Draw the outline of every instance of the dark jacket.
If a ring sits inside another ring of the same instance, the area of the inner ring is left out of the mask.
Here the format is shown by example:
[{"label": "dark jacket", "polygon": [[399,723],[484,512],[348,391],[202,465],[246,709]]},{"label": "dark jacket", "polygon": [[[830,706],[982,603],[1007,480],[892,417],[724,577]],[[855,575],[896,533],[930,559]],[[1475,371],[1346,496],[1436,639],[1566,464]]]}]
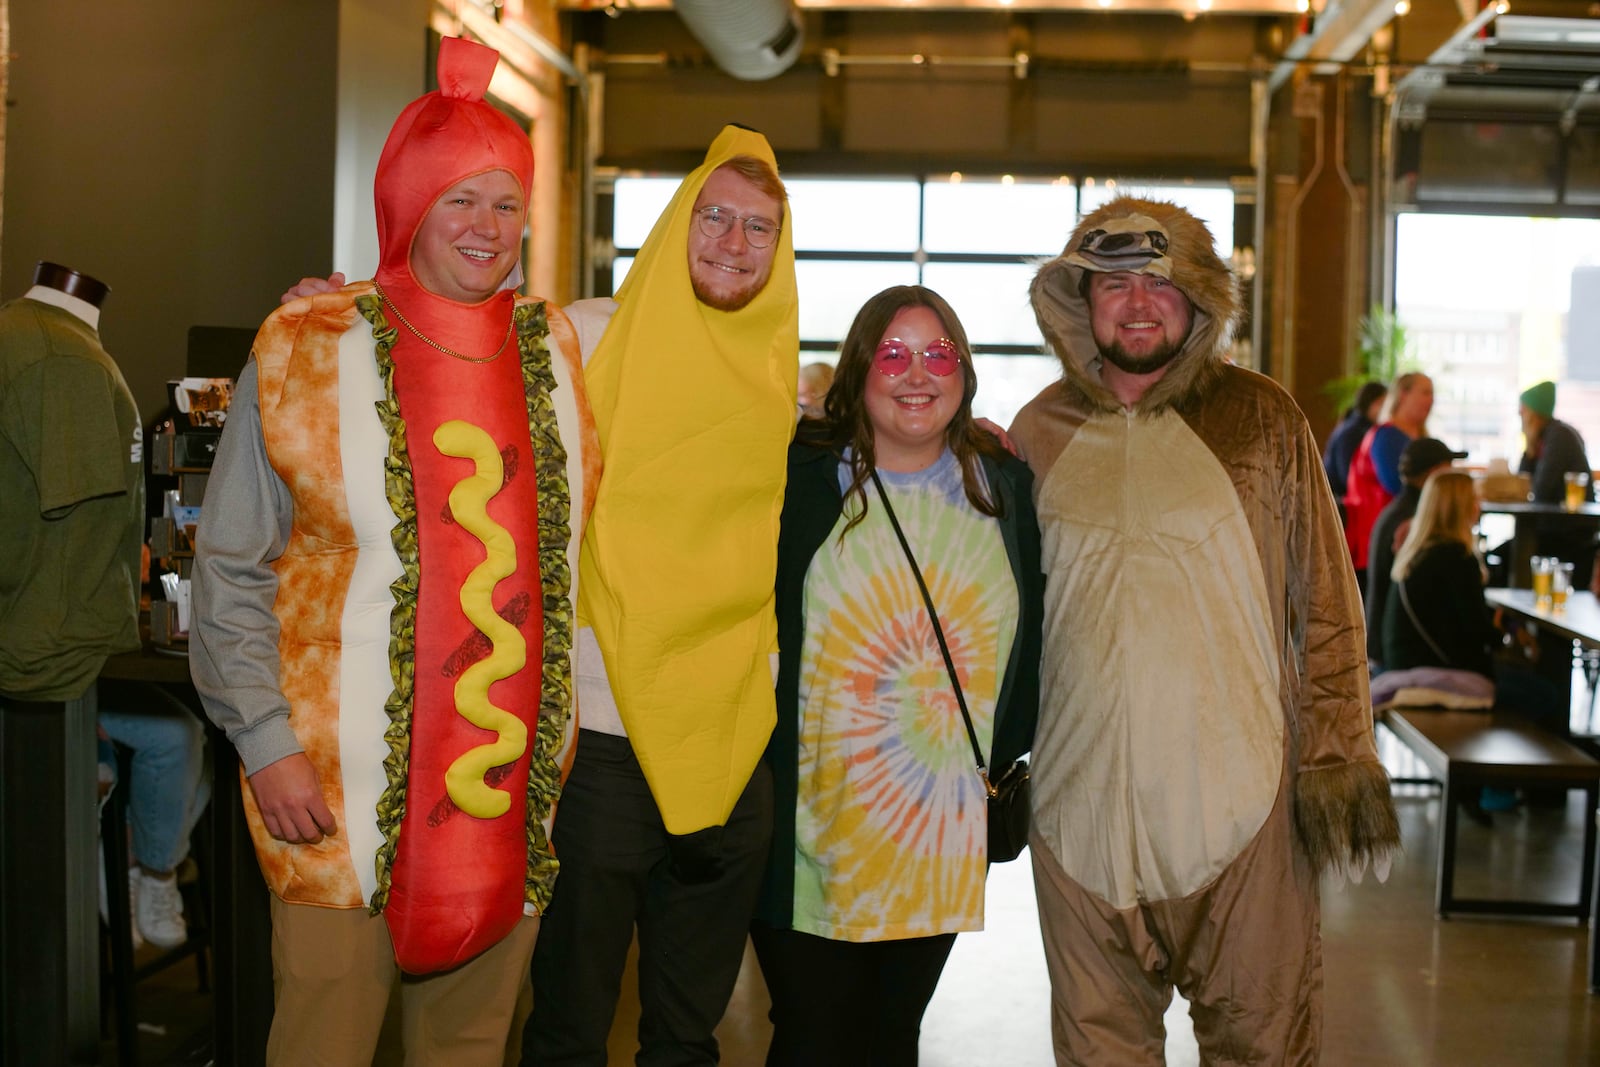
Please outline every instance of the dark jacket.
[{"label": "dark jacket", "polygon": [[[805,634],[804,589],[810,562],[827,540],[843,510],[838,456],[824,449],[795,442],[789,449],[788,472],[779,539],[776,602],[780,655],[776,686],[777,720],[765,757],[773,774],[775,823],[768,864],[756,918],[767,925],[788,929],[792,918],[795,825],[798,797],[799,672]],[[996,703],[990,765],[997,773],[1031,749],[1038,710],[1044,586],[1038,526],[1033,504],[1031,472],[1023,462],[1008,454],[998,463],[984,456],[982,464],[991,489],[997,493],[1003,512],[998,521],[1018,592],[1018,628]],[[869,508],[882,506],[869,494]]]},{"label": "dark jacket", "polygon": [[1323,457],[1323,465],[1336,501],[1342,501],[1347,489],[1347,476],[1354,456],[1367,432],[1374,424],[1365,417],[1364,412],[1358,410],[1350,413],[1337,426],[1330,436]]},{"label": "dark jacket", "polygon": [[1391,580],[1389,576],[1396,554],[1395,535],[1401,525],[1414,517],[1419,506],[1421,488],[1407,481],[1400,495],[1386,505],[1373,526],[1368,555],[1367,581],[1365,593],[1365,614],[1367,630],[1367,653],[1369,660],[1382,663],[1382,649],[1383,618]]},{"label": "dark jacket", "polygon": [[1382,661],[1386,670],[1400,670],[1418,667],[1450,667],[1494,678],[1491,642],[1495,634],[1492,617],[1484,599],[1483,580],[1478,561],[1464,545],[1454,542],[1431,545],[1414,561],[1405,585],[1406,597],[1421,626],[1413,621],[1402,600],[1398,581],[1388,590],[1383,617]]}]

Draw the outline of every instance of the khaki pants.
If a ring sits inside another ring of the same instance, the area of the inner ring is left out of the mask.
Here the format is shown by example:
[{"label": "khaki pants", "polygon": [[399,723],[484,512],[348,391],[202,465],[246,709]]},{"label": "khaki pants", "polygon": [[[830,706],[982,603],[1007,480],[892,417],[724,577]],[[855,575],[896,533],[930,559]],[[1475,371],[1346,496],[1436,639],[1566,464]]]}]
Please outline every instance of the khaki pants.
[{"label": "khaki pants", "polygon": [[275,1013],[265,1058],[270,1067],[370,1067],[395,980],[401,978],[401,1032],[407,1065],[449,1064],[453,1067],[502,1067],[519,992],[529,979],[529,965],[539,926],[538,917],[525,917],[503,941],[454,970],[424,977],[400,976],[384,919],[361,909],[334,909],[285,903],[274,896],[271,901]]}]

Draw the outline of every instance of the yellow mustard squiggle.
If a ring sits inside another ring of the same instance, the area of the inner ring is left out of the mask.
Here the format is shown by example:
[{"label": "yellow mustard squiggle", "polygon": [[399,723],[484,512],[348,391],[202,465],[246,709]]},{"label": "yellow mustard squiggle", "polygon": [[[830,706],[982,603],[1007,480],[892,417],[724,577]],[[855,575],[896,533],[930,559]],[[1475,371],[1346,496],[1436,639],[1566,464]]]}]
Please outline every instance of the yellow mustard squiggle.
[{"label": "yellow mustard squiggle", "polygon": [[469,667],[458,679],[453,692],[458,712],[479,728],[498,731],[498,739],[467,751],[452,763],[445,775],[447,793],[461,811],[479,818],[495,818],[509,811],[511,793],[486,785],[485,774],[492,768],[513,762],[527,750],[527,726],[513,714],[491,703],[488,694],[491,683],[519,672],[526,664],[526,643],[518,629],[495,612],[491,594],[497,583],[515,572],[517,552],[511,533],[488,516],[486,504],[501,488],[504,475],[501,457],[491,437],[482,429],[461,419],[443,423],[434,433],[434,444],[443,455],[474,460],[476,472],[462,479],[450,491],[449,504],[456,521],[484,544],[487,558],[470,572],[463,584],[459,598],[466,617],[491,640],[491,655]]}]

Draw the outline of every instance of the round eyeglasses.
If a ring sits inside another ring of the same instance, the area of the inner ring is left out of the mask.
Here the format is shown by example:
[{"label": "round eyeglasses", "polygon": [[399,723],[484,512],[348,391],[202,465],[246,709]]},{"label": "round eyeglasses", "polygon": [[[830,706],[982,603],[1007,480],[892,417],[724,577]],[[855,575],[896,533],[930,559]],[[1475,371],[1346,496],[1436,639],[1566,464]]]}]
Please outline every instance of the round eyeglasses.
[{"label": "round eyeglasses", "polygon": [[736,222],[741,223],[745,239],[753,248],[765,248],[771,245],[778,235],[781,228],[777,222],[761,216],[741,216],[724,207],[712,205],[701,208],[695,211],[700,231],[708,238],[718,240],[728,235]]},{"label": "round eyeglasses", "polygon": [[948,376],[956,372],[960,366],[960,355],[956,344],[948,338],[939,338],[929,342],[923,350],[916,350],[899,338],[886,338],[878,344],[874,354],[873,365],[878,372],[890,377],[896,377],[908,371],[912,364],[913,357],[920,355],[925,371],[929,374],[938,377]]}]

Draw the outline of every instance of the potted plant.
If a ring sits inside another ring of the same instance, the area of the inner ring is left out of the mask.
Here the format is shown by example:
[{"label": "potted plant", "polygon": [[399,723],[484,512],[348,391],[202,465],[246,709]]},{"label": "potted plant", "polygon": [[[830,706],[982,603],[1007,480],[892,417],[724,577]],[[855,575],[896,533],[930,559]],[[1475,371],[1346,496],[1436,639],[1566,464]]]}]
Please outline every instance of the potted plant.
[{"label": "potted plant", "polygon": [[1395,313],[1380,305],[1375,305],[1361,320],[1358,331],[1359,372],[1331,380],[1323,388],[1323,392],[1334,401],[1336,418],[1341,417],[1351,404],[1363,384],[1371,379],[1390,385],[1400,374],[1416,368],[1406,327]]}]

